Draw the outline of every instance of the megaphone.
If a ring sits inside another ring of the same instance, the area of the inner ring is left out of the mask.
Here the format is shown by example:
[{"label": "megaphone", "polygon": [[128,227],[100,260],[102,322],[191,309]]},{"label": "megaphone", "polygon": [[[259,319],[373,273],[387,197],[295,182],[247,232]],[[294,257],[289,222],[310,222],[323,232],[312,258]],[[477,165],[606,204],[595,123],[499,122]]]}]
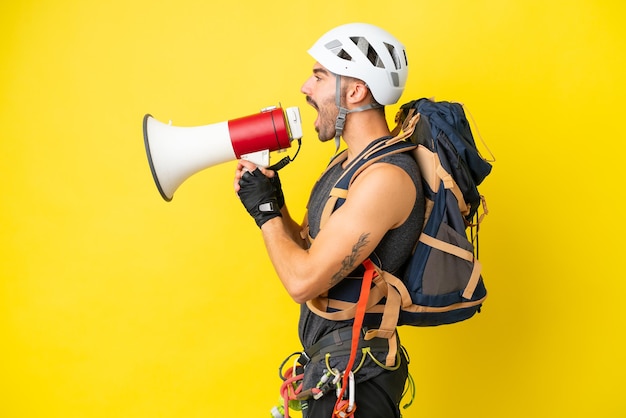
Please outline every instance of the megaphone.
[{"label": "megaphone", "polygon": [[206,168],[225,162],[242,158],[249,160],[259,166],[267,167],[269,163],[269,152],[288,149],[294,139],[301,140],[302,130],[299,107],[292,107],[285,109],[273,106],[263,109],[260,113],[222,122],[197,127],[179,127],[157,121],[149,113],[144,116],[143,125],[144,143],[153,178],[164,201],[171,201],[176,190],[190,176]]}]

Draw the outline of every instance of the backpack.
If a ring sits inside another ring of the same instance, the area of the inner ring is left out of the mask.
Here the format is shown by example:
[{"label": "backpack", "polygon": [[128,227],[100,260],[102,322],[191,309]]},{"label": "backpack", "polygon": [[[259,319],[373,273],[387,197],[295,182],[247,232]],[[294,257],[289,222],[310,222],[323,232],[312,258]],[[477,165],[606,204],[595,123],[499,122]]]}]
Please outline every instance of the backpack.
[{"label": "backpack", "polygon": [[[335,185],[323,211],[320,228],[331,214],[344,203],[349,186],[358,175],[370,165],[391,153],[410,152],[417,160],[421,174],[426,204],[424,225],[419,240],[400,277],[380,269],[373,260],[367,259],[357,301],[339,300],[322,295],[306,303],[316,315],[332,320],[354,320],[353,328],[361,328],[365,314],[382,315],[380,328],[366,332],[365,340],[376,337],[389,339],[390,348],[386,365],[394,364],[397,349],[395,335],[396,325],[433,326],[454,323],[468,319],[481,309],[487,293],[481,274],[481,265],[475,255],[477,240],[473,233],[487,212],[485,203],[477,187],[491,171],[492,165],[480,156],[462,106],[457,103],[432,101],[428,99],[419,99],[402,105],[396,117],[397,126],[392,133],[394,137],[375,142],[359,159],[352,161]],[[345,160],[346,156],[339,155],[328,167]],[[470,226],[472,231],[472,242],[468,238],[466,230]],[[481,205],[485,213],[477,214]]]}]

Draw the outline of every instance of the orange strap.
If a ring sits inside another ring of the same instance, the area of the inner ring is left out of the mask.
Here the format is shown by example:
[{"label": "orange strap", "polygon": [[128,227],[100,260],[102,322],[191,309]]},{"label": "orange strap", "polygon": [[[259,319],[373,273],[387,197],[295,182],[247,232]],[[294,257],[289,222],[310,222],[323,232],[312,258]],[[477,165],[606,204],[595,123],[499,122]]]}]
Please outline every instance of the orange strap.
[{"label": "orange strap", "polygon": [[353,324],[352,333],[351,350],[350,355],[343,378],[341,391],[338,395],[335,407],[335,411],[339,411],[339,404],[343,397],[348,384],[349,374],[353,367],[359,342],[361,330],[367,306],[367,302],[369,298],[370,287],[376,271],[374,264],[370,259],[366,259],[363,263],[366,269],[362,282],[360,295]]}]

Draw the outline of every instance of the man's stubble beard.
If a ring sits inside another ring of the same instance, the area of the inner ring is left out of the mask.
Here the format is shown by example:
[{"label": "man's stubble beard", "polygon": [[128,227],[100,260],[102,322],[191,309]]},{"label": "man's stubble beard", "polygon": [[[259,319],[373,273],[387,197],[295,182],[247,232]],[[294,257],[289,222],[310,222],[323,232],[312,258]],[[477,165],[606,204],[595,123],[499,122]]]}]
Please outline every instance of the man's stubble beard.
[{"label": "man's stubble beard", "polygon": [[336,137],[336,130],[335,125],[339,111],[334,103],[334,97],[332,102],[327,100],[322,107],[318,109],[319,126],[317,128],[318,137],[321,142],[326,142]]}]

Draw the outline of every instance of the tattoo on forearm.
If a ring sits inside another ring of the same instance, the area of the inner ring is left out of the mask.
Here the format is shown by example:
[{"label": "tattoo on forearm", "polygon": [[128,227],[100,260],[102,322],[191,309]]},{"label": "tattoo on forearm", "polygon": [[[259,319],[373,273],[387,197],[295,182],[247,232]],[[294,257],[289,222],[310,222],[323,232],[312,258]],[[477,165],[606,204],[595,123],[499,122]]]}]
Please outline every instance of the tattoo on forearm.
[{"label": "tattoo on forearm", "polygon": [[342,279],[349,273],[354,270],[355,266],[355,261],[364,246],[365,247],[369,242],[368,237],[370,233],[363,233],[359,238],[352,248],[352,251],[350,255],[346,256],[342,262],[342,265],[340,270],[332,276],[331,281],[331,286],[333,286],[337,283]]}]

